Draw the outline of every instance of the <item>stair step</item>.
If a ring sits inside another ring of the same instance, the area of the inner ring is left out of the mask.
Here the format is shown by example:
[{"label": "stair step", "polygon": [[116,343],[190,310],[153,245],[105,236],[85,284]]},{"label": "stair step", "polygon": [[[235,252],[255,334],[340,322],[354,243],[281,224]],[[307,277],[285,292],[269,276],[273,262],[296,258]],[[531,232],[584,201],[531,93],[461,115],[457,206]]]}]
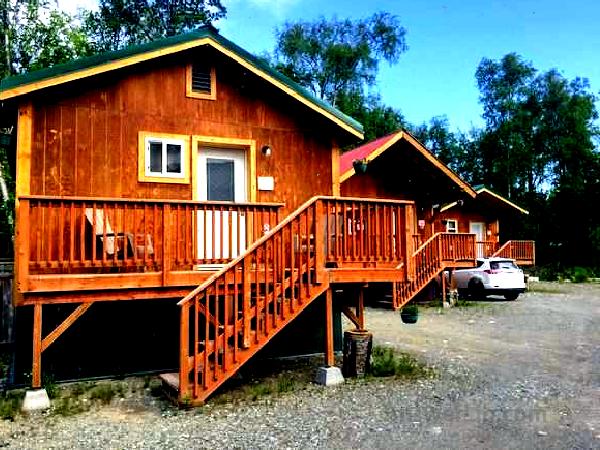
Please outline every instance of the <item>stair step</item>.
[{"label": "stair step", "polygon": [[163,384],[163,386],[169,390],[173,390],[176,396],[179,390],[179,372],[172,372],[168,373],[165,373],[158,375]]}]

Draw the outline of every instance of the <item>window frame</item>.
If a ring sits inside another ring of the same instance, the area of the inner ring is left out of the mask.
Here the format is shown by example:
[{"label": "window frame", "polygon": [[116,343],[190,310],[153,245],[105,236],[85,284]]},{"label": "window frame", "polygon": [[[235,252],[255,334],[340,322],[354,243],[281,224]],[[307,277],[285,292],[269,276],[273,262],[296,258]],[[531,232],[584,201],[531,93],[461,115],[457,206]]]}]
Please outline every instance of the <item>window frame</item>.
[{"label": "window frame", "polygon": [[189,63],[186,67],[186,96],[191,98],[211,100],[216,100],[216,71],[214,66],[210,66],[210,83],[211,85],[210,92],[206,93],[193,91],[192,86],[192,68],[193,64]]},{"label": "window frame", "polygon": [[[446,219],[446,233],[449,233],[458,234],[458,220],[456,219]],[[449,226],[451,222],[454,223],[454,231],[453,231],[449,228],[452,228]]]},{"label": "window frame", "polygon": [[[138,181],[143,182],[177,183],[182,184],[189,184],[190,180],[190,136],[173,134],[159,133],[141,131],[138,135]],[[166,171],[167,157],[167,144],[175,144],[181,146],[181,172],[175,173]],[[162,143],[163,167],[163,172],[151,172],[149,164],[150,160],[150,142],[157,141]]]}]

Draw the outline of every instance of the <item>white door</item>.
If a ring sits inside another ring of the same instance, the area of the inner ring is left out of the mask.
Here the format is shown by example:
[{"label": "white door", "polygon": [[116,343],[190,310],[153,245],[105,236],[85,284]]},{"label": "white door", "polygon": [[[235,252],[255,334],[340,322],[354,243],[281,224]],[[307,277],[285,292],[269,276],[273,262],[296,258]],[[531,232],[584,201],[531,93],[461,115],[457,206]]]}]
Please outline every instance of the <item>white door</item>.
[{"label": "white door", "polygon": [[[197,190],[199,200],[204,201],[233,202],[247,202],[247,192],[246,155],[245,150],[231,149],[206,148],[198,148],[197,169]],[[242,213],[226,211],[199,211],[197,216],[198,222],[198,258],[206,260],[229,260],[235,258],[246,249],[246,219]]]},{"label": "white door", "polygon": [[478,258],[485,257],[485,248],[486,244],[484,243],[485,239],[485,223],[481,222],[469,222],[469,233],[476,235],[476,255]]}]

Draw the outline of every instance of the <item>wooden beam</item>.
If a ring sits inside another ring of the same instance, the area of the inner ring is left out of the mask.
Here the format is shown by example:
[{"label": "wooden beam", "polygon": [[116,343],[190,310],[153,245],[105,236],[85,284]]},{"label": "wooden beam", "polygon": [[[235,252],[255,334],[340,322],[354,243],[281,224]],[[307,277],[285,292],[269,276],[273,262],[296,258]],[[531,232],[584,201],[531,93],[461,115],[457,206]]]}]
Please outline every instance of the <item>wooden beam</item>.
[{"label": "wooden beam", "polygon": [[359,319],[353,311],[347,306],[343,306],[342,309],[342,313],[355,325],[356,329],[360,329],[360,323]]},{"label": "wooden beam", "polygon": [[383,269],[375,268],[338,268],[326,269],[329,274],[329,283],[358,283],[381,282],[400,282],[404,280],[404,266],[399,269],[393,267]]},{"label": "wooden beam", "polygon": [[33,347],[32,370],[32,388],[41,388],[41,364],[42,342],[42,305],[39,304],[34,305],[33,330]]},{"label": "wooden beam", "polygon": [[325,365],[330,367],[335,365],[334,352],[333,312],[333,292],[331,288],[326,289],[326,327],[325,334],[326,340],[325,344],[326,348],[325,355]]},{"label": "wooden beam", "polygon": [[159,300],[180,299],[189,293],[192,287],[177,287],[162,289],[158,288],[140,289],[108,290],[69,292],[60,292],[45,294],[26,294],[20,306],[40,304],[58,304],[81,303],[87,303],[99,301],[118,301],[141,300]]},{"label": "wooden beam", "polygon": [[88,303],[84,303],[80,305],[58,326],[41,341],[41,352],[43,352],[53,343],[80,317],[90,308],[93,302]]}]

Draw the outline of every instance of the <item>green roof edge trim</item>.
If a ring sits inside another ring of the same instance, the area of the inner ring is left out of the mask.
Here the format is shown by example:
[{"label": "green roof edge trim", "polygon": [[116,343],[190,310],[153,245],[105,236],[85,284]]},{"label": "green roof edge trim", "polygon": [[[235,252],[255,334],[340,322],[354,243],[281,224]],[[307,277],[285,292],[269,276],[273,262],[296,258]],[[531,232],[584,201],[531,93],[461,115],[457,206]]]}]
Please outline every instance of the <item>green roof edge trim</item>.
[{"label": "green roof edge trim", "polygon": [[256,68],[268,74],[295,91],[307,100],[330,113],[358,132],[363,133],[363,127],[359,122],[343,113],[326,102],[316,97],[301,85],[275,70],[270,66],[236,44],[212,30],[212,26],[206,26],[194,31],[153,41],[148,43],[130,46],[120,50],[106,52],[91,56],[80,58],[61,64],[31,72],[6,78],[0,81],[0,92],[46,79],[112,63],[118,60],[203,38],[210,38],[229,50],[235,53]]}]

